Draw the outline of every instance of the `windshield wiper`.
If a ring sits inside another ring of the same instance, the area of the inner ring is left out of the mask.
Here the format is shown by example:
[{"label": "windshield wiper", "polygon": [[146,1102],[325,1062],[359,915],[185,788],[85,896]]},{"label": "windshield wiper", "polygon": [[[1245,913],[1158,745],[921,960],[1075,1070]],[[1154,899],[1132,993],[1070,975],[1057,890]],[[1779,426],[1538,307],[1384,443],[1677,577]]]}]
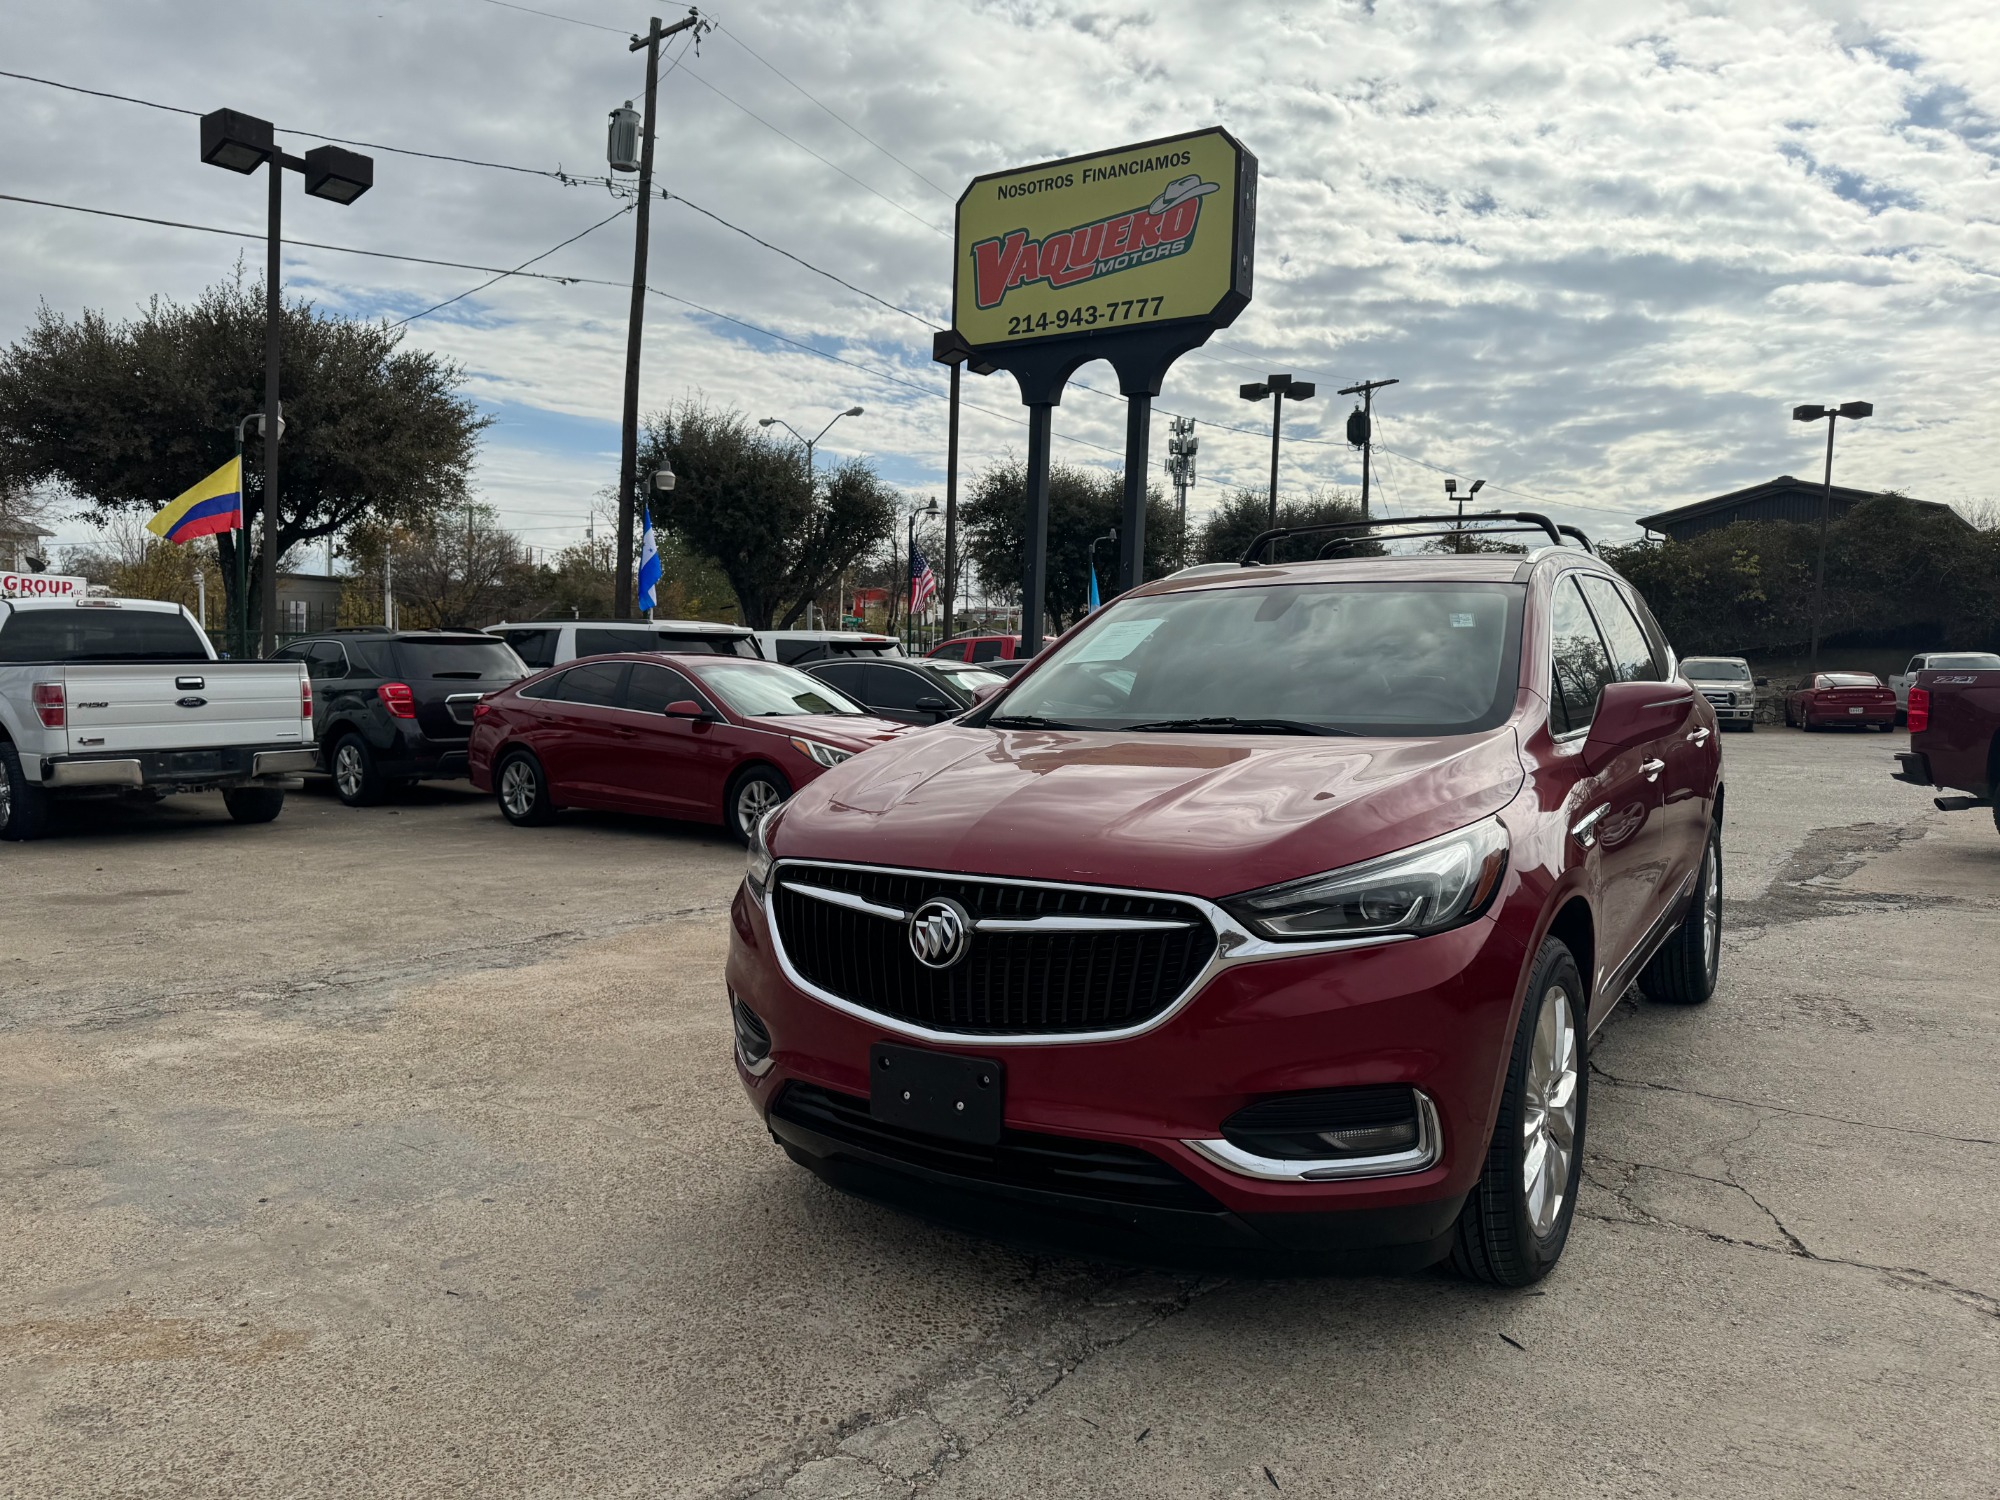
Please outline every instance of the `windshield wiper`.
[{"label": "windshield wiper", "polygon": [[1164,731],[1309,735],[1322,736],[1354,736],[1354,731],[1299,720],[1282,718],[1240,718],[1232,716],[1209,716],[1205,717],[1153,721],[1125,726],[1127,730],[1137,732],[1160,732]]},{"label": "windshield wiper", "polygon": [[1031,714],[996,715],[986,721],[989,727],[1014,728],[1054,729],[1074,730],[1082,727],[1068,722]]}]

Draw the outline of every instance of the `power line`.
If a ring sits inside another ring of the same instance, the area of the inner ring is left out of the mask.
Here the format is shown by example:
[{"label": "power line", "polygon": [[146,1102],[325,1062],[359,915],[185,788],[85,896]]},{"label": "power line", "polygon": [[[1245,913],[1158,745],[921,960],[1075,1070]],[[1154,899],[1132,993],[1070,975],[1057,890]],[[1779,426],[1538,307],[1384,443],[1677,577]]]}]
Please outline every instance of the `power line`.
[{"label": "power line", "polygon": [[541,10],[515,3],[511,0],[484,0],[484,2],[499,7],[548,19],[621,35],[630,35],[625,29],[606,25],[563,14]]},{"label": "power line", "polygon": [[628,205],[615,210],[612,214],[510,270],[497,273],[487,281],[423,310],[388,325],[391,329],[405,326],[477,293],[508,277],[522,274],[527,268],[610,223],[624,214],[634,210]]},{"label": "power line", "polygon": [[830,117],[941,195],[955,201],[956,196],[833,110],[753,48],[730,28],[718,21],[714,27]]}]

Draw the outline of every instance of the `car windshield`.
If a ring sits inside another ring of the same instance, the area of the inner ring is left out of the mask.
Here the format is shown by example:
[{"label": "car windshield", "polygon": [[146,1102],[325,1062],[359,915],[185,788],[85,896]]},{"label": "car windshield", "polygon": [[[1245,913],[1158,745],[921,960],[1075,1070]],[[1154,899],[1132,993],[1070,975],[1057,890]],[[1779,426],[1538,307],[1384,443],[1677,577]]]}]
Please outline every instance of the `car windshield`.
[{"label": "car windshield", "polygon": [[1120,730],[1409,736],[1467,733],[1502,723],[1516,695],[1524,588],[1513,584],[1356,582],[1189,589],[1120,601],[1054,648],[1051,658],[999,700],[987,720],[996,726]]},{"label": "car windshield", "polygon": [[1751,674],[1746,666],[1737,662],[1712,660],[1687,660],[1682,665],[1683,674],[1689,681],[1710,681],[1743,683],[1751,680]]},{"label": "car windshield", "polygon": [[751,663],[746,661],[705,665],[700,673],[702,684],[712,690],[734,713],[746,718],[816,714],[861,715],[867,711],[828,684],[801,671],[776,663]]},{"label": "car windshield", "polygon": [[1929,657],[1928,662],[1930,669],[1985,670],[2000,669],[2000,656],[1993,653],[1958,653]]},{"label": "car windshield", "polygon": [[1820,683],[1822,687],[1831,689],[1835,688],[1880,687],[1881,683],[1875,675],[1866,673],[1831,673],[1821,675]]},{"label": "car windshield", "polygon": [[528,675],[528,670],[511,646],[498,639],[443,639],[431,640],[404,638],[397,643],[397,650],[404,664],[402,670],[411,676],[445,679],[513,681]]}]

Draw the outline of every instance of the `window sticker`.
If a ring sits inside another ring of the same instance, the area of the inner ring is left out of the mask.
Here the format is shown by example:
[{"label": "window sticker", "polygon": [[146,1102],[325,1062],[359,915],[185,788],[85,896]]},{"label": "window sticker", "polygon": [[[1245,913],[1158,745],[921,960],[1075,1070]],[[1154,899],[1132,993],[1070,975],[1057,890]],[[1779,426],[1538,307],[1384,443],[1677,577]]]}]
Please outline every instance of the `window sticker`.
[{"label": "window sticker", "polygon": [[1475,628],[1475,618],[1472,613],[1465,613],[1455,612],[1450,614],[1450,626],[1455,629]]}]

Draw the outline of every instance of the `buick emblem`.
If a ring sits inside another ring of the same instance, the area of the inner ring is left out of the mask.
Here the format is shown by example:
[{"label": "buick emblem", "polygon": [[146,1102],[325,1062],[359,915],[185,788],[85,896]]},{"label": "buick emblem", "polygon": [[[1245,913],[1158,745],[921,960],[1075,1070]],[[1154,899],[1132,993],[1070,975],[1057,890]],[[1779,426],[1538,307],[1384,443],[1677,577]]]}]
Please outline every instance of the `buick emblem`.
[{"label": "buick emblem", "polygon": [[926,901],[913,913],[909,923],[909,945],[918,961],[929,968],[942,970],[959,963],[968,953],[974,923],[965,908],[954,900],[940,897]]}]

